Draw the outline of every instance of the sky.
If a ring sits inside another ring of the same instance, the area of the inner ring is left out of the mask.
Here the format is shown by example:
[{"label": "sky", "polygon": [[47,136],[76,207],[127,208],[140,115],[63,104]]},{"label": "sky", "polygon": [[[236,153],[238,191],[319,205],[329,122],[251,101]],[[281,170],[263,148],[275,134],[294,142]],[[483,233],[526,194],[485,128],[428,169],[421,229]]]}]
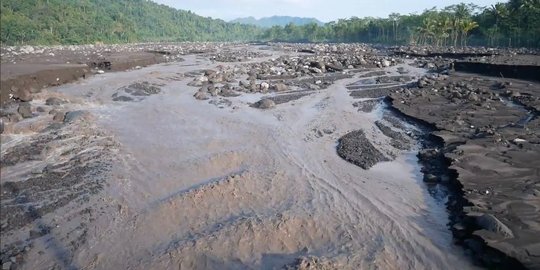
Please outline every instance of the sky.
[{"label": "sky", "polygon": [[[190,10],[196,14],[209,17],[218,18],[228,21],[236,18],[252,16],[256,18],[267,17],[275,15],[280,15],[304,17],[313,17],[325,22],[333,21],[341,18],[360,17],[385,17],[389,14],[394,12],[402,14],[419,13],[425,9],[435,7],[433,6],[443,7],[460,3],[467,0],[152,0],[155,2],[168,5],[179,9]],[[468,1],[480,6],[489,6],[497,2],[505,2],[502,0],[470,0]]]}]

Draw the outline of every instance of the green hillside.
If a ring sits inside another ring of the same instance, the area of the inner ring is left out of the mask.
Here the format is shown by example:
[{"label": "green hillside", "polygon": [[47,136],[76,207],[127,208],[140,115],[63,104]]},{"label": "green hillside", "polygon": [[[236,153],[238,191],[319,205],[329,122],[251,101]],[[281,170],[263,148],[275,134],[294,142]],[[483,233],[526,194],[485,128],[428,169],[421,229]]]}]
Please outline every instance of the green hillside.
[{"label": "green hillside", "polygon": [[[146,0],[1,0],[0,40],[4,45],[25,44],[89,44],[97,42],[114,43],[157,41],[254,41],[327,42],[362,42],[388,44],[412,44],[444,46],[486,45],[493,46],[524,47],[540,47],[540,0],[511,0],[488,7],[482,7],[472,4],[459,4],[440,9],[430,9],[423,12],[408,15],[392,14],[386,18],[361,18],[355,17],[328,23],[323,25],[315,21],[304,25],[293,17],[271,17],[263,20],[272,23],[289,23],[284,26],[276,25],[266,28],[203,17],[188,11],[180,10]],[[249,18],[241,22],[248,23],[258,22],[253,18]]]},{"label": "green hillside", "polygon": [[1,0],[1,44],[85,44],[99,42],[112,43],[154,41],[242,41],[253,40],[258,35],[260,30],[254,26],[236,24],[199,16],[188,11],[178,10],[170,7],[145,0]]}]

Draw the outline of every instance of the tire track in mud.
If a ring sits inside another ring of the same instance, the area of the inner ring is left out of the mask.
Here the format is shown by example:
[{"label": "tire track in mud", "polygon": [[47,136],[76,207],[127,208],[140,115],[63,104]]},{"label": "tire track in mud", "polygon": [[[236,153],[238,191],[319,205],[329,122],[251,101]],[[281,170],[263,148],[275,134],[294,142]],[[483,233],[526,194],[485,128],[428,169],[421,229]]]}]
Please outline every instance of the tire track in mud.
[{"label": "tire track in mud", "polygon": [[[319,209],[329,208],[326,210],[319,210],[323,213],[332,213],[332,217],[337,224],[362,224],[363,235],[379,235],[372,243],[364,246],[372,246],[371,250],[363,261],[370,263],[370,258],[390,260],[379,256],[392,256],[386,253],[388,248],[393,250],[392,254],[404,254],[391,260],[394,264],[421,267],[428,267],[423,263],[428,261],[433,246],[428,239],[421,239],[417,241],[400,243],[400,240],[388,242],[381,236],[390,233],[397,239],[414,239],[423,235],[420,228],[406,229],[398,223],[403,220],[403,216],[396,213],[394,209],[383,201],[367,197],[358,190],[355,185],[346,184],[340,176],[329,167],[330,172],[335,180],[331,183],[323,177],[317,177],[315,172],[307,167],[309,163],[305,160],[293,158],[289,153],[286,157],[293,161],[297,167],[302,170],[302,175],[307,179],[312,191],[321,195],[318,203]],[[355,240],[351,231],[358,231],[356,226],[351,225],[343,227],[344,234],[351,235],[351,240]],[[446,265],[444,259],[433,265],[440,267]],[[408,254],[412,250],[418,249],[417,245],[422,251],[417,254]],[[347,196],[341,190],[354,191],[354,195]],[[368,213],[373,213],[369,218],[365,213],[367,204]],[[340,108],[330,108],[334,114]],[[435,256],[444,258],[443,254],[439,252]],[[408,205],[416,213],[418,208]],[[308,121],[310,126],[318,121]],[[386,264],[385,268],[391,267],[393,264]],[[380,224],[386,224],[381,231]],[[321,112],[320,114],[329,115],[330,113]],[[327,120],[320,120],[328,125]],[[306,131],[310,128],[301,127]],[[315,149],[319,146],[309,146]],[[328,101],[324,97],[321,101]],[[307,152],[303,156],[310,156]],[[355,209],[362,209],[362,211],[355,211]],[[352,226],[351,230],[345,228]],[[404,244],[407,246],[397,248]],[[377,220],[372,219],[376,216]]]},{"label": "tire track in mud", "polygon": [[[303,178],[306,179],[314,193],[319,195],[320,200],[316,202],[316,208],[327,218],[332,219],[333,224],[339,224],[342,229],[340,234],[345,235],[357,246],[361,247],[360,241],[353,236],[353,231],[358,230],[358,226],[353,224],[359,224],[362,220],[367,226],[362,229],[369,231],[368,235],[372,234],[376,229],[369,224],[378,224],[375,222],[365,222],[368,217],[355,209],[362,209],[363,205],[359,203],[354,204],[340,189],[341,184],[335,181],[332,184],[327,180],[321,177],[317,177],[314,171],[310,170],[307,166],[305,162],[300,161],[289,153],[285,155],[302,171]],[[335,108],[328,109],[327,106],[316,106],[320,109],[319,114],[324,114],[327,109],[335,113]],[[316,105],[323,103],[327,105],[330,104],[329,97],[324,97]],[[357,199],[362,198],[362,201],[369,201],[369,200],[360,193]],[[310,120],[308,125],[311,126],[317,120]],[[334,179],[340,179],[334,172]],[[370,201],[371,208],[375,206]],[[308,128],[302,127],[303,130],[309,130]],[[319,115],[313,118],[318,119]],[[346,243],[341,243],[347,245]]]},{"label": "tire track in mud", "polygon": [[[185,81],[168,81],[160,95],[114,109],[107,103],[100,113],[104,120],[119,126],[114,129],[126,155],[118,161],[119,170],[111,181],[110,196],[106,202],[119,209],[115,212],[108,212],[95,223],[88,246],[77,253],[79,265],[113,269],[130,268],[197,268],[270,269],[288,264],[303,256],[326,258],[341,264],[340,269],[444,268],[451,259],[445,258],[442,249],[425,236],[416,218],[407,215],[423,209],[425,203],[408,195],[388,200],[392,196],[410,190],[410,183],[404,187],[384,178],[384,174],[362,170],[340,159],[335,152],[336,136],[354,128],[372,128],[374,115],[360,115],[352,105],[353,101],[345,86],[354,79],[340,80],[328,89],[296,100],[293,105],[283,104],[271,111],[262,112],[248,107],[235,110],[220,110],[212,105],[195,103]],[[322,129],[332,127],[333,133],[312,139],[313,129]],[[121,81],[127,82],[130,77],[141,73],[122,74]],[[208,62],[190,68],[195,69],[210,68]],[[97,97],[110,97],[110,93],[103,92]],[[170,65],[163,73],[178,69]],[[404,181],[413,176],[407,174]]]}]

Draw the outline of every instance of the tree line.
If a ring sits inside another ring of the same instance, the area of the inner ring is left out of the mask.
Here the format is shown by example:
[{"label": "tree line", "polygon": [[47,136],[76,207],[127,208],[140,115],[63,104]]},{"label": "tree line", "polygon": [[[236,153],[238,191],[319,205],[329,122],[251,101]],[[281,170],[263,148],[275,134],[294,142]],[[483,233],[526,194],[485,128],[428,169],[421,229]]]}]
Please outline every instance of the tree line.
[{"label": "tree line", "polygon": [[540,0],[512,0],[484,8],[473,4],[459,4],[440,9],[433,8],[418,14],[401,15],[394,13],[385,18],[357,18],[343,19],[322,25],[317,24],[276,26],[266,29],[199,16],[189,11],[179,10],[147,0],[1,0],[0,40],[3,45],[27,44],[89,44],[97,42],[112,43],[159,41],[277,41],[300,42],[362,42],[388,44],[410,44],[444,46],[459,46],[476,45],[522,47],[540,47]]},{"label": "tree line", "polygon": [[443,46],[462,46],[473,45],[523,47],[540,47],[540,0],[510,0],[509,2],[501,3],[488,7],[482,7],[472,4],[461,4],[449,6],[440,10],[433,8],[418,14],[402,15],[395,13],[391,14],[386,18],[357,18],[343,19],[320,26],[313,24],[302,26],[288,25],[284,27],[273,27],[265,31],[262,35],[262,39],[269,40],[303,42],[362,42],[388,44],[409,44]]}]

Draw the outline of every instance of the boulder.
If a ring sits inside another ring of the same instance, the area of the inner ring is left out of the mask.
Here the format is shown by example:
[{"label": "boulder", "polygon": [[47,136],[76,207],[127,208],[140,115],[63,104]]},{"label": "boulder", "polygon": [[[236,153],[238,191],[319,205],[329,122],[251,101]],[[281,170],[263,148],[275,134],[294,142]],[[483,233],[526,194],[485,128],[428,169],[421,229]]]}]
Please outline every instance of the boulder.
[{"label": "boulder", "polygon": [[239,86],[243,88],[248,89],[250,87],[250,83],[245,81],[240,80],[239,82]]},{"label": "boulder", "polygon": [[274,87],[275,91],[280,92],[287,91],[288,89],[287,85],[286,85],[282,83],[278,83],[274,85]]},{"label": "boulder", "polygon": [[45,103],[46,105],[51,106],[59,105],[67,103],[65,101],[59,98],[55,97],[51,97],[47,99]]},{"label": "boulder", "polygon": [[422,79],[418,81],[418,87],[421,88],[425,88],[427,86],[427,82],[424,80]]},{"label": "boulder", "polygon": [[233,97],[238,96],[238,94],[230,88],[228,87],[223,87],[220,92],[219,95],[225,97]]},{"label": "boulder", "polygon": [[311,67],[321,69],[321,70],[325,68],[325,64],[319,61],[312,61],[310,64]]},{"label": "boulder", "polygon": [[213,84],[209,84],[211,85],[208,85],[208,93],[210,93],[210,95],[215,97],[216,96],[221,92],[219,88],[215,87]]},{"label": "boulder", "polygon": [[206,70],[204,74],[205,74],[205,76],[209,77],[216,74],[217,72],[214,70]]},{"label": "boulder", "polygon": [[206,83],[208,82],[208,77],[207,77],[203,75],[196,77],[194,80],[187,85],[192,86],[198,87],[196,86],[201,86]]},{"label": "boulder", "polygon": [[261,91],[265,92],[268,91],[270,85],[266,82],[262,82],[264,83],[261,83]]},{"label": "boulder", "polygon": [[83,120],[90,117],[90,113],[87,111],[81,110],[77,110],[79,111],[71,111],[66,113],[63,120],[64,123],[72,123],[81,120]]},{"label": "boulder", "polygon": [[20,89],[15,92],[14,97],[19,100],[25,102],[31,101],[33,98],[31,92],[27,89]]},{"label": "boulder", "polygon": [[64,122],[65,117],[66,113],[64,112],[58,112],[54,114],[53,119],[54,122]]},{"label": "boulder", "polygon": [[21,104],[20,102],[17,112],[24,118],[29,118],[33,117],[32,110],[31,112],[31,107],[30,103],[26,102],[22,102]]},{"label": "boulder", "polygon": [[197,100],[207,100],[208,98],[207,94],[205,93],[207,92],[199,91],[195,93],[194,96]]},{"label": "boulder", "polygon": [[308,69],[313,73],[317,73],[319,74],[324,72],[320,69],[315,67],[310,68]]},{"label": "boulder", "polygon": [[269,99],[263,99],[261,100],[255,104],[255,108],[256,107],[260,109],[267,109],[274,108],[276,104],[275,103],[273,100]]},{"label": "boulder", "polygon": [[338,65],[330,64],[326,64],[326,68],[329,70],[336,71],[336,72],[340,72],[344,70],[344,68],[342,66]]}]

